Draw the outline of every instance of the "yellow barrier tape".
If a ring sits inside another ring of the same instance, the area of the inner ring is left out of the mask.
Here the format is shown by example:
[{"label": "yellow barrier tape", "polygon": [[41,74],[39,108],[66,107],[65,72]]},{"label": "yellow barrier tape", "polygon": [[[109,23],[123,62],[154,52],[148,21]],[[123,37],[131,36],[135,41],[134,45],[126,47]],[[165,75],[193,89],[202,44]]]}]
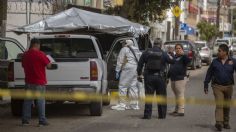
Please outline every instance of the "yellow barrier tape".
[{"label": "yellow barrier tape", "polygon": [[[103,98],[107,98],[107,96],[95,94],[95,93],[75,92],[56,92],[48,91],[45,93],[38,92],[32,91],[26,90],[28,91],[22,90],[8,90],[0,89],[0,97],[3,96],[5,96],[17,99],[31,99],[44,98],[47,100],[53,100],[72,101],[99,101]],[[162,96],[157,96],[155,97],[151,96],[147,96],[144,98],[140,98],[139,100],[143,102],[152,103],[152,102],[162,104],[166,103],[171,104],[175,104],[177,100],[178,103],[182,103],[194,105],[220,105],[236,107],[236,100],[229,101],[227,100],[223,100],[215,101],[213,98],[212,100],[206,99],[202,99],[192,98],[194,97],[183,99],[175,100],[175,98],[166,98]],[[118,92],[112,92],[109,99],[118,100],[119,98]]]}]

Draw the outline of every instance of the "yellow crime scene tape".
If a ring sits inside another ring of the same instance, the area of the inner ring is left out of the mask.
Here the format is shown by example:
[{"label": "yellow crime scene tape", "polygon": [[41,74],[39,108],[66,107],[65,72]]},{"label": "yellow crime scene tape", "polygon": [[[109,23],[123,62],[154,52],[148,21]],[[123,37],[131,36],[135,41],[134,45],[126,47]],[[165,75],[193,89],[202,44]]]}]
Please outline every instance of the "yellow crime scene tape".
[{"label": "yellow crime scene tape", "polygon": [[[0,89],[0,97],[10,97],[16,99],[31,99],[44,98],[47,100],[51,100],[78,101],[78,102],[83,101],[101,101],[102,98],[107,98],[107,96],[95,94],[95,93],[75,92],[56,92],[48,91],[44,93],[26,90],[10,90]],[[213,98],[212,100],[206,99],[199,99],[195,98],[191,97],[193,98],[180,99],[176,102],[182,103],[194,105],[214,105],[218,104],[226,106],[236,107],[236,101],[235,99],[230,101],[224,100],[215,101]],[[139,98],[139,100],[143,102],[164,104],[165,103],[170,104],[174,104],[176,103],[175,98],[166,98],[162,96],[155,96],[157,97],[149,96],[145,96],[145,98]],[[113,100],[118,100],[119,98],[118,92],[112,92],[109,98]]]}]

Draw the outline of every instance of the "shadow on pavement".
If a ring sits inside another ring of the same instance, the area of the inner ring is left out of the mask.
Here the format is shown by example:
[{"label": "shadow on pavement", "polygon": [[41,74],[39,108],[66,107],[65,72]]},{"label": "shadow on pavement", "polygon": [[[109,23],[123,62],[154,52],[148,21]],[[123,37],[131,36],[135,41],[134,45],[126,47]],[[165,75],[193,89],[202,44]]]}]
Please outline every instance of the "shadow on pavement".
[{"label": "shadow on pavement", "polygon": [[208,124],[197,124],[194,126],[198,127],[203,128],[210,130],[214,131],[213,132],[217,130],[215,129],[214,125]]}]

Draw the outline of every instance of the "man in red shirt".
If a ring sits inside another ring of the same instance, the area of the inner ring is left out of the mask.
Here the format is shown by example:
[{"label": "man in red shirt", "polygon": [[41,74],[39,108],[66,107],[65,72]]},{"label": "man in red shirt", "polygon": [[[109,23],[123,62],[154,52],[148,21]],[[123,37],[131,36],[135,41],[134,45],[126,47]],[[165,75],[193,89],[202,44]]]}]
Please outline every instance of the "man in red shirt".
[{"label": "man in red shirt", "polygon": [[[22,58],[22,67],[24,68],[25,78],[26,90],[30,90],[42,93],[45,93],[45,86],[47,82],[46,77],[46,67],[50,69],[52,66],[49,59],[47,57],[41,50],[40,52],[40,45],[39,40],[34,38],[31,41],[29,50],[25,52]],[[39,126],[44,126],[49,125],[46,119],[45,114],[45,99],[43,98],[38,98],[37,101],[39,120]],[[22,121],[22,125],[29,125],[29,120],[31,117],[31,107],[33,100],[31,99],[25,99],[23,105]]]}]

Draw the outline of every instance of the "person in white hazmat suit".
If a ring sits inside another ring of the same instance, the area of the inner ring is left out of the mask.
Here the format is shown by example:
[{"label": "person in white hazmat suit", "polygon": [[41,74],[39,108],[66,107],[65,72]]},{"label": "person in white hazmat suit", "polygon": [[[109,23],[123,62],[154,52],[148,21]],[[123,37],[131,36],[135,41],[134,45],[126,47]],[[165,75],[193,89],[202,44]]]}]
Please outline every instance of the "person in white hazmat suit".
[{"label": "person in white hazmat suit", "polygon": [[[119,86],[118,84],[119,92],[119,101],[117,105],[111,107],[111,109],[116,110],[124,110],[129,109],[138,110],[140,109],[138,100],[139,96],[139,90],[137,84],[138,86],[137,75],[137,70],[136,72],[138,60],[140,58],[141,54],[141,53],[138,48],[134,46],[134,44],[132,40],[127,40],[126,39],[125,44],[122,49],[121,49],[117,59],[116,72],[116,79],[120,78],[119,79]],[[128,94],[128,98],[127,96]]]}]

